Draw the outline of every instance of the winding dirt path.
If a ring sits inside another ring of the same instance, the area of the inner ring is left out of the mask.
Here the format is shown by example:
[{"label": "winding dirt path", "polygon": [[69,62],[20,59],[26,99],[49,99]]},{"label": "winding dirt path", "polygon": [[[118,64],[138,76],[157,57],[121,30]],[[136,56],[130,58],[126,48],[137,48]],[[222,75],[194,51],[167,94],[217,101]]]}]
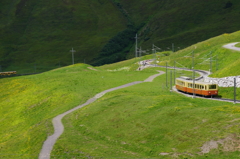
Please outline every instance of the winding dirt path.
[{"label": "winding dirt path", "polygon": [[151,76],[146,79],[147,80],[141,81],[137,81],[133,82],[120,86],[109,89],[97,94],[92,98],[90,98],[87,102],[72,109],[53,118],[52,122],[54,127],[54,134],[50,136],[49,135],[47,139],[44,143],[42,147],[41,151],[39,155],[39,159],[50,159],[50,155],[54,145],[55,144],[57,140],[63,132],[64,131],[64,127],[61,121],[64,116],[70,113],[87,105],[91,103],[92,103],[105,94],[112,91],[123,88],[131,86],[137,84],[145,82],[152,82],[154,78],[161,75],[165,73],[166,72],[161,71],[157,71],[160,73]]},{"label": "winding dirt path", "polygon": [[238,47],[236,47],[234,46],[240,42],[233,42],[235,43],[230,43],[223,46],[225,48],[237,51],[240,51],[240,48]]}]

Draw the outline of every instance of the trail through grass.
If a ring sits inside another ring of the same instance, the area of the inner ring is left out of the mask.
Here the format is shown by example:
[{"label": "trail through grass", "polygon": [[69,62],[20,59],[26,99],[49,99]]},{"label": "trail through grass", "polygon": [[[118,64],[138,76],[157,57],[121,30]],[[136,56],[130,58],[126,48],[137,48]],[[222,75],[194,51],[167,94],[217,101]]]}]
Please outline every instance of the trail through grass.
[{"label": "trail through grass", "polygon": [[89,65],[78,64],[80,65],[76,65],[54,70],[41,74],[29,76],[10,78],[0,79],[1,84],[0,85],[2,91],[0,97],[1,98],[0,105],[1,126],[0,137],[1,157],[8,158],[12,155],[17,158],[20,156],[24,158],[33,157],[37,157],[43,142],[46,139],[47,135],[51,135],[53,131],[51,120],[53,117],[83,103],[88,99],[92,97],[96,94],[104,90],[135,81],[140,81],[155,73],[151,72],[143,72],[145,73],[123,71],[113,72],[97,69],[98,71],[91,70]]},{"label": "trail through grass", "polygon": [[[159,153],[166,153],[170,154],[166,158],[171,158],[176,155],[181,157],[194,155],[196,157],[201,157],[201,147],[207,142],[213,140],[217,140],[225,138],[232,134],[238,136],[240,132],[238,128],[238,119],[240,116],[239,104],[235,105],[231,103],[220,102],[207,99],[193,99],[174,92],[170,92],[165,86],[165,76],[160,76],[151,83],[144,83],[119,90],[109,93],[104,96],[96,102],[82,109],[75,112],[63,119],[64,125],[66,125],[66,130],[57,142],[52,153],[53,158],[85,157],[90,156],[94,158],[114,158],[118,157],[137,158],[144,158],[163,157]],[[235,157],[240,153],[235,153],[225,152],[219,145],[219,149],[210,151],[210,155],[217,157],[227,155]],[[238,142],[238,137],[233,143],[234,147]],[[233,150],[237,150],[235,146]]]}]

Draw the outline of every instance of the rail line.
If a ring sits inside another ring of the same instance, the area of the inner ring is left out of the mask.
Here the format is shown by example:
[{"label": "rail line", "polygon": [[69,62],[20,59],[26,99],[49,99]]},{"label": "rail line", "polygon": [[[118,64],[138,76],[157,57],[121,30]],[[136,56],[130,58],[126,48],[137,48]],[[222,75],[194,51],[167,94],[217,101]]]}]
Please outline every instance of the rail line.
[{"label": "rail line", "polygon": [[184,92],[178,91],[175,87],[174,85],[173,90],[174,91],[183,95],[194,98],[199,98],[213,100],[221,101],[228,102],[236,103],[240,103],[240,100],[235,100],[234,102],[234,99],[230,99],[218,97],[213,97],[215,96],[211,97],[205,97],[197,95],[189,94]]},{"label": "rail line", "polygon": [[[175,85],[173,88],[173,92],[174,91],[178,93],[182,94],[189,97],[200,98],[214,100],[223,101],[225,102],[240,103],[240,100],[229,99],[225,98],[216,97],[212,96],[214,97],[205,97],[197,95],[189,94],[179,91],[175,88]],[[185,68],[181,68],[169,66],[167,66],[168,68],[181,70],[192,71],[198,72],[201,76],[195,79],[196,80],[198,81],[199,80],[203,79],[205,75],[206,76],[210,75],[210,72],[208,71],[200,70],[196,70]],[[156,67],[161,67],[166,68],[166,66],[155,65],[151,65],[151,66]]]},{"label": "rail line", "polygon": [[[197,81],[202,79],[206,76],[210,75],[210,72],[209,71],[199,70],[194,69],[182,68],[177,67],[167,66],[167,68],[175,69],[179,70],[192,71],[198,72],[201,76],[197,78],[194,79],[197,80]],[[155,67],[159,67],[166,68],[166,66],[156,65],[151,65],[149,66]]]}]

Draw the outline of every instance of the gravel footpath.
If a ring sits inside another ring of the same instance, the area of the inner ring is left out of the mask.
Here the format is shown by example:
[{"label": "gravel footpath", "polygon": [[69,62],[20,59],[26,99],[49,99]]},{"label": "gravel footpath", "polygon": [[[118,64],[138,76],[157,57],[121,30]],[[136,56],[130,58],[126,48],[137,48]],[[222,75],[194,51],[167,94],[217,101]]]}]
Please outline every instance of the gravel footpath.
[{"label": "gravel footpath", "polygon": [[[136,84],[143,83],[143,81],[136,81],[136,82],[129,83],[121,86],[116,87],[109,89],[97,94],[92,98],[90,98],[87,102],[72,109],[53,118],[52,122],[54,127],[54,134],[50,136],[49,135],[47,139],[44,143],[42,147],[41,151],[39,155],[39,159],[50,159],[50,155],[54,145],[55,144],[57,140],[63,132],[64,131],[64,127],[61,121],[64,116],[70,113],[87,105],[91,103],[92,103],[105,94],[112,91],[123,88],[131,86]],[[145,82],[152,82],[154,78],[161,75],[165,73],[166,72],[161,71],[157,71],[160,73],[151,76],[145,80],[144,81]]]},{"label": "gravel footpath", "polygon": [[236,42],[234,43],[230,43],[223,46],[225,48],[237,51],[240,51],[240,48],[238,47],[236,47],[234,46],[240,42]]}]

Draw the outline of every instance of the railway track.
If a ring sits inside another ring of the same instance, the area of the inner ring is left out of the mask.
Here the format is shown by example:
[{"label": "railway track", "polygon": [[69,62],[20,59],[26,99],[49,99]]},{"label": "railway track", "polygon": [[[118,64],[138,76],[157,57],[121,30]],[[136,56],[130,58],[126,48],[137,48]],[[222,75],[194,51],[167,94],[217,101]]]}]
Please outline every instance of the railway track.
[{"label": "railway track", "polygon": [[214,97],[205,97],[197,95],[189,94],[188,94],[184,92],[178,91],[175,87],[174,85],[173,91],[177,92],[178,93],[182,94],[189,97],[196,98],[200,98],[204,99],[213,100],[221,101],[235,103],[240,103],[240,100],[229,99],[225,98],[217,97],[212,96]]},{"label": "railway track", "polygon": [[[181,68],[177,67],[167,66],[167,68],[181,70],[189,71],[193,71],[198,72],[201,76],[197,78],[194,79],[197,80],[197,81],[202,79],[206,76],[210,75],[210,72],[208,71],[200,70],[196,70],[185,68]],[[166,66],[156,65],[151,65],[149,66],[155,67],[159,67],[166,68]]]},{"label": "railway track", "polygon": [[217,97],[212,98],[220,101],[232,102],[235,103],[240,103],[240,100],[236,100],[234,101],[233,99],[229,99]]}]

